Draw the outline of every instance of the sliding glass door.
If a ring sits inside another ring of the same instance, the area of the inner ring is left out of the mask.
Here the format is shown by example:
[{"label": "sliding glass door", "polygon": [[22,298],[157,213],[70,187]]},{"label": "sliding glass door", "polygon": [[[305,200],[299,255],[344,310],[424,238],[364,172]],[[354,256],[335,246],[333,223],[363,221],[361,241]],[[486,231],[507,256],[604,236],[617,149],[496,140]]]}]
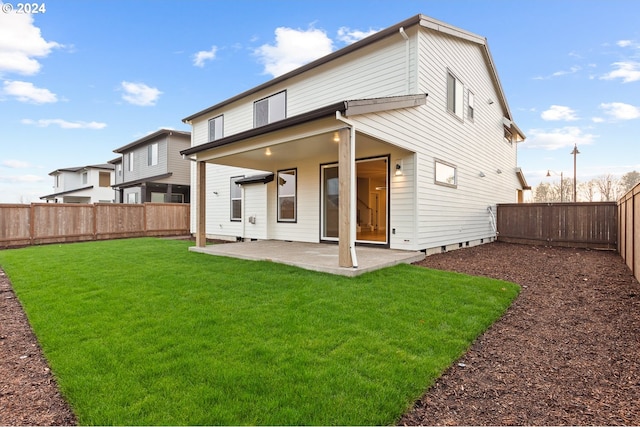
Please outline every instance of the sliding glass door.
[{"label": "sliding glass door", "polygon": [[[360,242],[382,244],[387,244],[388,202],[388,157],[375,158],[356,161],[356,240]],[[339,203],[338,176],[338,164],[330,164],[321,166],[321,190],[322,194],[321,207],[321,234],[323,240],[337,240],[339,225],[338,207]]]}]

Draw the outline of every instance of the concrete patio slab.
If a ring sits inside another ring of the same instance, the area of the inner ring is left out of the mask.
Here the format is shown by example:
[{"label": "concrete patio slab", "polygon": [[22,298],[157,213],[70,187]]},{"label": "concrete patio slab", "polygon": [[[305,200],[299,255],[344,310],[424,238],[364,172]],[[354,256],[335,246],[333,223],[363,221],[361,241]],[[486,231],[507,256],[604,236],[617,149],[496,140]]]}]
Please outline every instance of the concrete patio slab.
[{"label": "concrete patio slab", "polygon": [[424,259],[425,254],[421,252],[395,250],[380,248],[357,246],[356,251],[358,267],[354,268],[338,267],[338,245],[332,244],[293,242],[270,240],[260,240],[249,242],[223,243],[201,247],[190,247],[191,251],[213,255],[224,256],[252,260],[263,260],[276,262],[311,270],[352,277],[371,271],[403,263],[412,263]]}]

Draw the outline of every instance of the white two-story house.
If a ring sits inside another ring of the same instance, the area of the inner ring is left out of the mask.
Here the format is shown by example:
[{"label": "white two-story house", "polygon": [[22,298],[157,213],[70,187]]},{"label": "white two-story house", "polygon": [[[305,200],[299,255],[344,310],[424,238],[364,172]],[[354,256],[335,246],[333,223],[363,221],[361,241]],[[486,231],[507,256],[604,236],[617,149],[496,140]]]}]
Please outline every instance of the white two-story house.
[{"label": "white two-story house", "polygon": [[189,162],[185,162],[180,152],[190,146],[190,133],[167,129],[161,129],[113,151],[121,156],[108,162],[115,167],[113,187],[116,191],[116,203],[144,203],[148,202],[169,203],[190,203],[190,167]]},{"label": "white two-story house", "polygon": [[182,151],[193,163],[192,226],[199,247],[204,245],[207,237],[239,239],[270,239],[307,242],[338,242],[341,267],[350,267],[357,243],[430,253],[488,242],[495,238],[495,204],[519,201],[527,184],[517,163],[517,145],[526,138],[515,124],[485,38],[420,14],[317,60],[183,119],[192,126],[191,147]]},{"label": "white two-story house", "polygon": [[39,198],[47,202],[58,203],[110,203],[114,201],[114,192],[110,185],[114,171],[114,166],[111,164],[99,164],[86,166],[65,168],[58,169],[48,174],[54,178],[53,188],[54,192]]}]

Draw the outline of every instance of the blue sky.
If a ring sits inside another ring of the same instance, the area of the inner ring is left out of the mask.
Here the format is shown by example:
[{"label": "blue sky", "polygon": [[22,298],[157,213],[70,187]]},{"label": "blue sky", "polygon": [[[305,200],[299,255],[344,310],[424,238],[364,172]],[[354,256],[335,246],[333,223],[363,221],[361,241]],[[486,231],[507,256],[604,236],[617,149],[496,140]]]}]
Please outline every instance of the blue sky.
[{"label": "blue sky", "polygon": [[162,127],[190,131],[181,119],[374,32],[421,13],[486,37],[516,123],[529,138],[519,146],[518,162],[531,186],[560,179],[544,177],[548,169],[573,175],[572,145],[578,144],[577,174],[579,182],[609,174],[618,177],[640,167],[640,2],[634,0],[564,1],[527,0],[501,1],[414,0],[329,2],[325,1],[199,1],[187,0],[145,1],[91,1],[53,0],[41,2],[45,9],[33,14],[17,14],[18,2],[0,2],[0,203],[39,202],[39,197],[52,192],[53,178],[47,174],[59,168],[103,163],[118,156],[112,151]]}]

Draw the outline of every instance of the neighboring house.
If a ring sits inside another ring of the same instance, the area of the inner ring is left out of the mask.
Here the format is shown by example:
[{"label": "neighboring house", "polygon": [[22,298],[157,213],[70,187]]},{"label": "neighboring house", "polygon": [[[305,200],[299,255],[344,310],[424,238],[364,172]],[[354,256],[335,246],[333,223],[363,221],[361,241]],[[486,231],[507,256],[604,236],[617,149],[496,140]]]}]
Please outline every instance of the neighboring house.
[{"label": "neighboring house", "polygon": [[183,119],[192,126],[192,147],[181,152],[194,162],[192,225],[198,246],[205,246],[205,237],[339,243],[340,266],[353,266],[355,244],[368,244],[397,249],[437,252],[492,241],[495,237],[495,204],[521,201],[523,190],[529,189],[517,162],[517,144],[526,138],[515,124],[485,38],[420,14],[324,57]]},{"label": "neighboring house", "polygon": [[190,162],[184,160],[180,152],[190,146],[190,132],[162,129],[115,150],[122,157],[109,161],[115,168],[113,187],[116,191],[116,203],[143,203],[147,202],[190,203]]},{"label": "neighboring house", "polygon": [[86,166],[58,169],[48,174],[54,178],[54,193],[39,198],[54,203],[109,203],[113,202],[114,196],[114,192],[110,185],[114,171],[114,166],[110,164],[99,164]]}]

